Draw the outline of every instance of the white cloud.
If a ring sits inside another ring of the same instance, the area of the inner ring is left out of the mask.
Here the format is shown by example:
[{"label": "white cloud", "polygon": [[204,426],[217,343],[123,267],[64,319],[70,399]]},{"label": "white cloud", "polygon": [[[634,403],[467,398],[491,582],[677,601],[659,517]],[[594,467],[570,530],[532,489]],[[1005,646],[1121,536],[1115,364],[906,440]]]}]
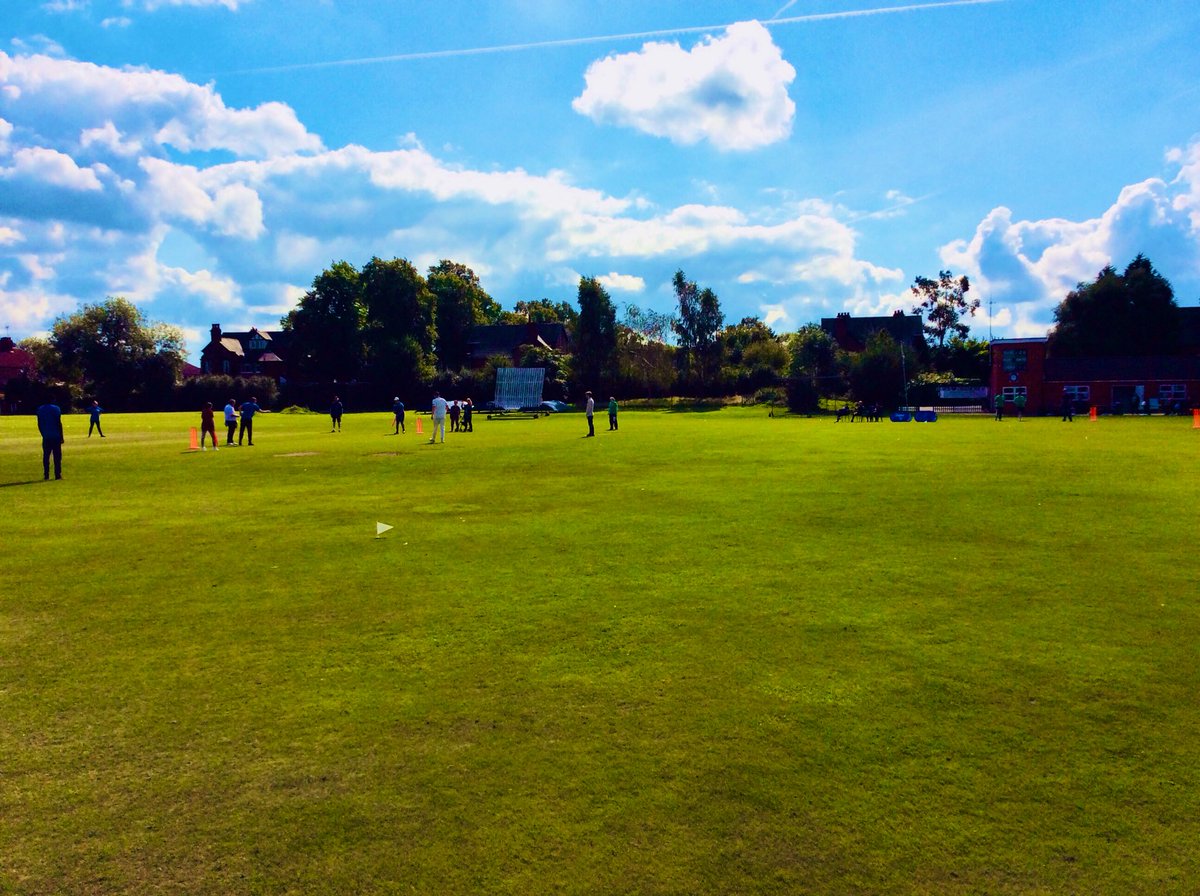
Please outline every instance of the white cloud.
[{"label": "white cloud", "polygon": [[573,109],[599,123],[630,127],[687,146],[706,140],[721,151],[754,149],[780,141],[790,135],[795,107],[787,92],[796,70],[783,59],[768,30],[756,21],[731,24],[722,37],[706,38],[688,52],[675,43],[649,43],[639,52],[607,57],[591,64],[585,74],[586,88],[573,102]]},{"label": "white cloud", "polygon": [[80,168],[70,156],[52,149],[42,148],[22,148],[13,153],[12,167],[0,168],[0,179],[24,179],[77,191],[99,191],[104,188],[94,168]]},{"label": "white cloud", "polygon": [[643,278],[638,276],[622,274],[614,272],[598,276],[595,278],[606,290],[624,292],[642,292],[645,288],[645,282]]},{"label": "white cloud", "polygon": [[142,143],[136,140],[126,141],[116,127],[112,121],[106,121],[103,126],[84,129],[80,136],[80,145],[84,148],[98,146],[117,156],[130,157],[138,155],[142,150]]},{"label": "white cloud", "polygon": [[100,24],[104,29],[113,28],[123,28],[128,27],[133,23],[129,17],[121,16],[119,17],[108,17],[103,19]]},{"label": "white cloud", "polygon": [[187,7],[222,7],[231,11],[237,11],[240,6],[245,4],[249,0],[122,0],[123,6],[128,7],[138,7],[152,12],[162,8]]},{"label": "white cloud", "polygon": [[[1052,310],[1077,283],[1090,280],[1107,264],[1122,269],[1136,254],[1143,253],[1174,282],[1177,298],[1200,286],[1200,142],[1168,152],[1166,162],[1180,166],[1176,175],[1169,182],[1155,176],[1122,188],[1112,205],[1096,217],[1078,222],[1066,219],[1016,220],[1008,207],[996,207],[980,222],[971,238],[957,240],[941,248],[941,259],[952,269],[970,276],[974,294],[1010,312],[1007,324],[1015,335],[1043,334],[1052,321]],[[993,322],[1000,324],[999,312]]]},{"label": "white cloud", "polygon": [[5,119],[0,118],[0,153],[7,153],[9,148],[9,140],[13,131],[13,125]]},{"label": "white cloud", "polygon": [[13,245],[21,241],[23,238],[21,234],[17,229],[0,224],[0,245]]},{"label": "white cloud", "polygon": [[255,239],[264,232],[262,204],[257,192],[242,183],[222,184],[219,176],[215,178],[193,167],[173,164],[159,159],[145,158],[139,163],[148,176],[145,192],[158,213],[165,217],[178,217],[209,227],[220,234],[248,239]]}]

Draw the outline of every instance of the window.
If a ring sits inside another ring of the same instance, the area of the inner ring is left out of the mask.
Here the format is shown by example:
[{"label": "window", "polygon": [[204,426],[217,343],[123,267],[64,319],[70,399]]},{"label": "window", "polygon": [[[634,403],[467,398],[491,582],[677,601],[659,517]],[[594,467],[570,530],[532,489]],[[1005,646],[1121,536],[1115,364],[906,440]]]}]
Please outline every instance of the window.
[{"label": "window", "polygon": [[1068,385],[1063,387],[1063,398],[1075,401],[1090,401],[1090,385]]},{"label": "window", "polygon": [[1017,395],[1027,395],[1027,388],[1023,386],[1010,386],[1008,387],[1004,387],[1002,391],[1005,402],[1012,402]]},{"label": "window", "polygon": [[1159,398],[1163,401],[1168,401],[1185,400],[1187,397],[1187,389],[1185,384],[1161,384],[1159,387]]},{"label": "window", "polygon": [[258,351],[265,350],[267,346],[266,341],[260,336],[256,336],[249,339],[247,344],[249,349]]},{"label": "window", "polygon": [[1028,361],[1028,354],[1026,349],[1004,349],[1002,352],[1002,366],[1003,370],[1012,372],[1026,370]]},{"label": "window", "polygon": [[222,360],[222,371],[225,375],[230,373],[230,362],[227,360]]}]

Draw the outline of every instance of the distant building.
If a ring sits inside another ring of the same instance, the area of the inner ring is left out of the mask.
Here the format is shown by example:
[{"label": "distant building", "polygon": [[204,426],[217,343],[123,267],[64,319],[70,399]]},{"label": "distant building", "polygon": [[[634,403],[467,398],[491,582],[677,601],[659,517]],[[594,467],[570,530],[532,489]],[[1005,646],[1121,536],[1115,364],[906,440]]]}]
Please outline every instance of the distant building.
[{"label": "distant building", "polygon": [[991,345],[991,391],[1011,402],[1019,393],[1026,396],[1026,412],[1031,414],[1059,412],[1066,397],[1078,411],[1095,406],[1101,413],[1128,412],[1135,398],[1153,411],[1184,410],[1195,406],[1200,399],[1200,308],[1180,308],[1180,352],[1174,355],[1060,358],[1048,355],[1048,337],[994,340]]},{"label": "distant building", "polygon": [[287,350],[290,334],[282,331],[267,331],[254,328],[244,332],[222,332],[219,323],[211,326],[211,339],[201,352],[201,372],[206,375],[253,376],[266,376],[280,382],[288,376]]},{"label": "distant building", "polygon": [[7,396],[8,384],[13,381],[37,378],[37,366],[35,357],[30,353],[17,347],[10,337],[0,337],[0,413],[9,414],[16,413],[18,403]]},{"label": "distant building", "polygon": [[480,368],[493,356],[502,355],[511,359],[514,365],[519,364],[522,351],[526,346],[536,346],[561,352],[570,351],[570,337],[566,326],[561,323],[528,322],[521,324],[475,326],[469,332],[467,338],[470,367]]},{"label": "distant building", "polygon": [[852,352],[862,352],[871,336],[880,331],[887,332],[898,344],[922,351],[926,347],[922,319],[919,314],[908,315],[902,310],[897,310],[890,316],[866,317],[853,317],[847,312],[838,313],[835,318],[822,318],[820,328],[830,335],[842,350]]}]

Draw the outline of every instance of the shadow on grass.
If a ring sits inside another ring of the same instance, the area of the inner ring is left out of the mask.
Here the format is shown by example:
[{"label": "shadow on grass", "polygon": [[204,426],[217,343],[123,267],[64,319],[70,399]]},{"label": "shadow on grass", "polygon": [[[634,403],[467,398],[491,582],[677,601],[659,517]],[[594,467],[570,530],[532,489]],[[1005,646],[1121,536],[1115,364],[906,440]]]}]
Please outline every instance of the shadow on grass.
[{"label": "shadow on grass", "polygon": [[35,479],[36,480],[16,481],[17,482],[0,483],[0,488],[5,488],[12,487],[33,485],[43,481]]},{"label": "shadow on grass", "polygon": [[703,413],[714,412],[722,410],[724,405],[714,402],[699,402],[695,404],[683,405],[672,405],[665,409],[668,413],[676,414],[679,413]]}]

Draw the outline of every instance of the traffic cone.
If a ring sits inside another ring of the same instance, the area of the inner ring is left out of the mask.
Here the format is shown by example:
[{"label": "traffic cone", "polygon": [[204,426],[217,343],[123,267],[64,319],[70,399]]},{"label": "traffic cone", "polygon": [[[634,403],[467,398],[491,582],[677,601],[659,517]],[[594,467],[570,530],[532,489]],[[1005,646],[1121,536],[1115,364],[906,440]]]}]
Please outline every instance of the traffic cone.
[{"label": "traffic cone", "polygon": [[199,449],[198,432],[196,428],[192,427],[190,430],[190,441],[189,450],[195,451]]},{"label": "traffic cone", "polygon": [[423,435],[423,430],[422,421],[420,417],[416,417],[416,434]]},{"label": "traffic cone", "polygon": [[1200,409],[1193,409],[1193,429],[1200,429]]},{"label": "traffic cone", "polygon": [[1089,418],[1092,422],[1097,420],[1097,408],[1093,405],[1089,410]]}]

